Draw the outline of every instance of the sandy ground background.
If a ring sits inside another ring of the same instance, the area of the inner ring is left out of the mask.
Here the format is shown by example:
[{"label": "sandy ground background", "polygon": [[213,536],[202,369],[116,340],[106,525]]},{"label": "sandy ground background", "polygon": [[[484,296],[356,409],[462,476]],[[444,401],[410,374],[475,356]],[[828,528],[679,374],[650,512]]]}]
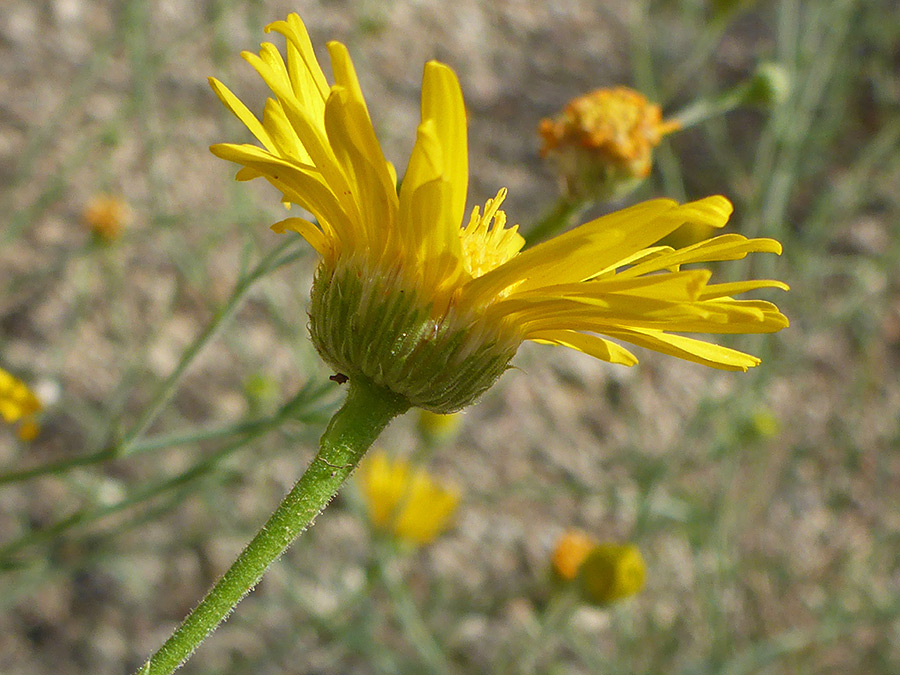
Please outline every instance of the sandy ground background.
[{"label": "sandy ground background", "polygon": [[[526,345],[501,383],[464,414],[459,437],[433,455],[429,469],[463,488],[456,528],[430,546],[386,562],[440,647],[445,672],[636,673],[891,673],[900,671],[900,457],[898,453],[900,318],[897,242],[900,122],[896,2],[666,2],[404,1],[384,2],[121,2],[4,0],[0,19],[0,365],[26,379],[47,402],[40,438],[27,445],[0,429],[0,465],[6,473],[101,451],[133,426],[185,349],[216,316],[242,273],[281,241],[266,226],[283,214],[270,187],[232,182],[234,169],[208,154],[209,143],[250,139],[210,92],[205,78],[215,74],[258,111],[265,89],[238,52],[258,47],[265,24],[298,10],[322,59],[327,39],[349,46],[388,158],[403,168],[414,138],[422,65],[430,57],[449,62],[459,75],[470,114],[471,206],[508,187],[507,214],[526,229],[556,198],[555,178],[538,157],[537,122],[581,92],[622,82],[640,88],[670,111],[741,81],[762,60],[781,60],[795,81],[791,97],[772,110],[743,110],[675,136],[661,147],[654,176],[627,203],[663,193],[679,199],[724,193],[736,203],[733,231],[781,238],[787,252],[779,259],[736,264],[726,275],[774,275],[794,288],[777,299],[793,322],[782,334],[729,341],[764,357],[763,366],[748,374],[721,373],[646,352],[631,370],[558,349]],[[0,674],[122,673],[136,667],[165,637],[229,563],[308,463],[326,413],[341,396],[307,342],[304,309],[314,260],[311,254],[261,280],[192,366],[144,439],[218,427],[270,413],[307,383],[327,385],[307,416],[220,456],[230,437],[193,442],[0,485]],[[337,500],[182,672],[189,673],[435,673],[402,615],[405,602],[370,575],[371,540],[352,497]],[[574,525],[605,539],[637,542],[648,563],[648,586],[638,598],[612,609],[581,608],[557,625],[548,614],[547,559],[556,536]],[[123,195],[134,215],[122,238],[110,247],[93,244],[80,220],[85,205],[100,191]],[[379,444],[404,455],[417,447],[412,416],[395,422]]]}]

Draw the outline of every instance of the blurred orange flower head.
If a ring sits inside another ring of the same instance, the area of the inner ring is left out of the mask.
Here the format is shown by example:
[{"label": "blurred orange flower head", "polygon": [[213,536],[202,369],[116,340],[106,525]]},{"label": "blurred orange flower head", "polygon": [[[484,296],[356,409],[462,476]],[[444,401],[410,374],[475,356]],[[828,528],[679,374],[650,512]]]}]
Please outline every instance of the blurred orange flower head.
[{"label": "blurred orange flower head", "polygon": [[100,194],[90,200],[83,211],[82,220],[92,233],[100,239],[107,242],[112,242],[119,238],[123,229],[130,223],[132,215],[131,210],[127,202],[122,198],[115,196]]},{"label": "blurred orange flower head", "polygon": [[652,163],[652,152],[664,135],[680,127],[675,121],[663,121],[660,106],[650,102],[639,92],[623,86],[600,89],[571,100],[558,117],[543,119],[538,128],[542,139],[541,156],[550,159],[555,165],[567,197],[578,199],[610,199],[627,193],[649,175]]},{"label": "blurred orange flower head", "polygon": [[568,530],[558,540],[551,557],[553,571],[561,580],[572,581],[577,577],[578,571],[585,559],[598,542],[581,530]]}]

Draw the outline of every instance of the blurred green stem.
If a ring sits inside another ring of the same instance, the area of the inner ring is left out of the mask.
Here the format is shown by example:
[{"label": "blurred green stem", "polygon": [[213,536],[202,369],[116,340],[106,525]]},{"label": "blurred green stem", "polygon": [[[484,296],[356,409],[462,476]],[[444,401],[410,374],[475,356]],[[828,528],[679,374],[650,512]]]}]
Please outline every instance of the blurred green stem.
[{"label": "blurred green stem", "polygon": [[[130,491],[126,497],[113,503],[81,509],[62,519],[38,529],[32,530],[18,538],[0,545],[0,566],[7,564],[9,557],[27,547],[49,541],[74,528],[89,525],[114,514],[156,498],[160,495],[190,484],[212,472],[225,458],[272,430],[281,426],[288,420],[307,419],[317,411],[308,412],[306,408],[322,394],[324,388],[308,385],[280,409],[278,413],[245,429],[240,437],[182,472],[166,479],[150,483],[138,490]],[[82,458],[81,464],[94,463],[93,458],[112,459],[109,449]],[[148,439],[147,444],[159,444],[162,439]],[[65,468],[79,465],[73,461],[69,461]]]},{"label": "blurred green stem", "polygon": [[212,321],[187,349],[174,370],[159,387],[139,419],[124,435],[119,443],[114,447],[113,456],[120,457],[130,454],[137,439],[151,426],[177,389],[178,384],[187,369],[202,350],[218,332],[228,319],[232,316],[251,287],[261,278],[270,272],[296,259],[305,253],[305,249],[285,255],[285,251],[298,239],[291,236],[270,252],[246,275],[239,280],[227,302],[216,314]]},{"label": "blurred green stem", "polygon": [[589,202],[570,198],[562,195],[553,207],[524,235],[527,246],[532,246],[552,236],[562,230],[568,229],[589,205]]},{"label": "blurred green stem", "polygon": [[366,451],[391,419],[408,409],[408,403],[390,392],[360,378],[353,378],[345,403],[332,419],[321,439],[319,452],[298,482],[229,569],[172,635],[138,672],[142,675],[167,675],[179,667],[258,582],[266,570],[311,523],[337,492],[344,481],[357,465]]},{"label": "blurred green stem", "polygon": [[556,646],[556,639],[560,634],[562,628],[568,625],[579,606],[579,598],[576,592],[571,588],[566,588],[553,596],[539,616],[536,628],[529,642],[530,647],[515,655],[512,663],[508,663],[503,672],[516,672],[528,675],[545,671],[539,670],[540,660],[546,651],[552,651]]},{"label": "blurred green stem", "polygon": [[672,116],[669,121],[677,122],[682,130],[707,120],[727,113],[747,102],[753,89],[753,81],[748,81],[740,84],[732,89],[712,98],[704,98],[696,101]]},{"label": "blurred green stem", "polygon": [[389,548],[395,542],[383,541],[376,541],[375,552],[373,562],[377,576],[390,596],[396,617],[403,630],[423,661],[426,672],[436,674],[452,672],[446,655],[426,624],[405,581],[392,564],[393,555]]},{"label": "blurred green stem", "polygon": [[[272,416],[245,420],[217,427],[159,435],[134,442],[129,447],[128,456],[169,448],[190,445],[206,441],[237,436],[245,436],[245,441],[281,425],[286,418],[298,416],[298,402],[306,405],[318,400],[334,386],[331,382],[324,385],[308,385],[290,402]],[[0,486],[11,483],[24,481],[42,476],[62,473],[74,468],[92,465],[124,457],[117,450],[117,446],[110,446],[89,454],[64,459],[24,469],[0,473]],[[319,415],[328,415],[329,405],[323,405],[324,410],[303,411],[302,418],[304,422],[311,423],[319,419]]]}]

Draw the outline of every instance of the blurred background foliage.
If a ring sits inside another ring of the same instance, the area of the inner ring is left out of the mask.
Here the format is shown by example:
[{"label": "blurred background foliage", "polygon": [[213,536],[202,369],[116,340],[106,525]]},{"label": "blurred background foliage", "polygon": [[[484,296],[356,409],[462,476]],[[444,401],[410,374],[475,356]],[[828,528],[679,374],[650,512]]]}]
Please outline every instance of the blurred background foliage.
[{"label": "blurred background foliage", "polygon": [[[358,488],[347,489],[184,669],[184,673],[803,673],[900,671],[900,426],[900,293],[897,228],[900,197],[900,4],[892,0],[672,0],[387,2],[5,0],[0,18],[0,365],[29,383],[44,403],[40,435],[31,444],[0,428],[0,673],[113,673],[135,668],[220,574],[302,471],[341,392],[307,343],[305,305],[314,258],[300,240],[273,235],[266,226],[282,216],[269,187],[233,183],[233,170],[207,153],[209,143],[247,138],[207,88],[206,77],[214,73],[259,111],[264,88],[237,52],[257,47],[264,24],[297,10],[308,25],[319,55],[330,38],[348,43],[389,159],[402,168],[414,138],[422,64],[428,58],[444,59],[458,72],[470,112],[471,207],[508,186],[507,213],[526,230],[557,198],[554,176],[538,157],[537,124],[574,97],[601,86],[630,85],[671,113],[742,82],[763,60],[779,62],[792,79],[790,96],[770,109],[744,108],[662,140],[650,179],[617,206],[662,194],[681,200],[720,192],[735,201],[734,232],[779,238],[786,253],[730,264],[723,273],[784,278],[793,290],[777,299],[793,325],[777,336],[738,337],[731,343],[763,356],[763,365],[749,374],[718,373],[646,352],[631,370],[536,345],[521,350],[514,369],[445,436],[422,438],[413,415],[395,422],[379,445],[399,456],[428,458],[428,470],[461,490],[454,528],[424,547],[399,547],[370,532]],[[574,526],[601,540],[633,542],[646,559],[646,589],[637,597],[609,608],[565,605],[548,571],[555,538]]]}]

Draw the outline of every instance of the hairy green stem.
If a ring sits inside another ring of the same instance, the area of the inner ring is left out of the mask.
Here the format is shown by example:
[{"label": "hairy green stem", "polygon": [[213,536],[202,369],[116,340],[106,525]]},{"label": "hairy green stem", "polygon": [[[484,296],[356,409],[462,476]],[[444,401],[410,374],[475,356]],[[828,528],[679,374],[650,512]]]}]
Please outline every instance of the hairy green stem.
[{"label": "hairy green stem", "polygon": [[390,392],[356,377],[351,383],[346,401],[332,419],[321,439],[319,452],[298,482],[230,568],[164,644],[138,672],[142,675],[167,675],[179,667],[258,582],[266,570],[316,517],[332,498],[367,450],[390,420],[408,408],[408,403]]}]

